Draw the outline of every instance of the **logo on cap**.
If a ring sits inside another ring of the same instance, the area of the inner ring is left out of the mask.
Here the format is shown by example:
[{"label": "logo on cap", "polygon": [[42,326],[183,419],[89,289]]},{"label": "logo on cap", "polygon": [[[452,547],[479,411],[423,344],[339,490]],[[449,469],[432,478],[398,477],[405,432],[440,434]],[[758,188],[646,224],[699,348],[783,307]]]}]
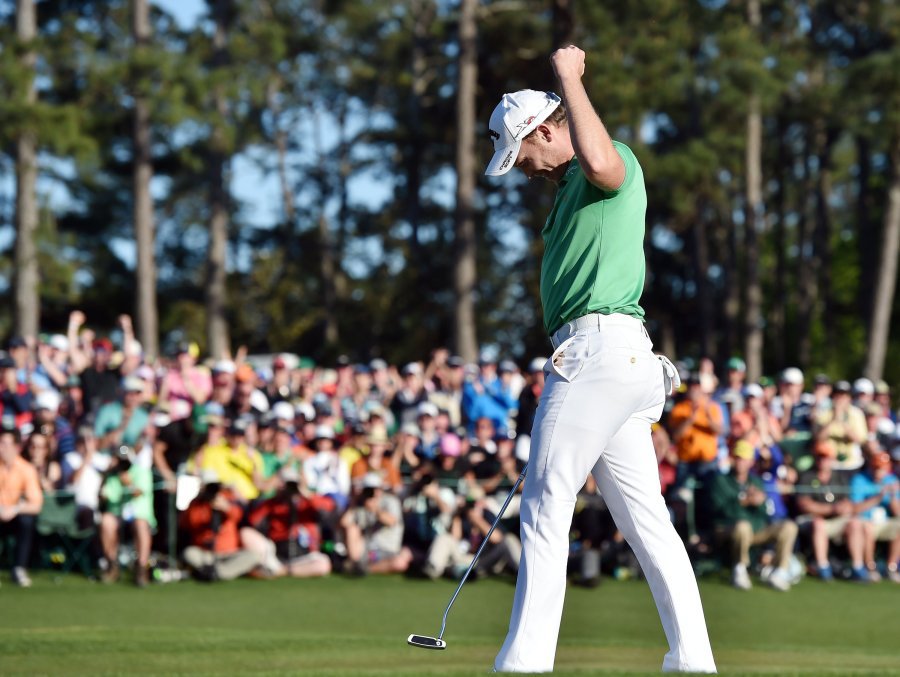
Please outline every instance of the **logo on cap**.
[{"label": "logo on cap", "polygon": [[500,139],[500,134],[492,129],[489,129],[490,138],[498,140]]},{"label": "logo on cap", "polygon": [[532,123],[536,116],[532,115],[526,119],[521,122],[517,124],[517,131],[516,135],[518,138],[518,135],[522,130],[526,128]]}]

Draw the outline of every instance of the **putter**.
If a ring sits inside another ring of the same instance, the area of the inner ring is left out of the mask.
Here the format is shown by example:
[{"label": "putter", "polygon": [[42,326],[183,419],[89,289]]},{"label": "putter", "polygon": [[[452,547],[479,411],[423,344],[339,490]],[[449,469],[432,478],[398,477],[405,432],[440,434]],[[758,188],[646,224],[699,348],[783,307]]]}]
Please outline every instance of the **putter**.
[{"label": "putter", "polygon": [[409,645],[421,648],[435,650],[442,650],[447,648],[446,641],[442,639],[446,626],[447,618],[450,610],[468,577],[477,562],[482,551],[488,542],[492,533],[502,517],[513,497],[525,478],[527,467],[527,462],[521,472],[516,482],[499,511],[494,521],[477,551],[472,561],[463,575],[443,614],[440,631],[437,637],[414,634],[409,635],[407,641]]}]

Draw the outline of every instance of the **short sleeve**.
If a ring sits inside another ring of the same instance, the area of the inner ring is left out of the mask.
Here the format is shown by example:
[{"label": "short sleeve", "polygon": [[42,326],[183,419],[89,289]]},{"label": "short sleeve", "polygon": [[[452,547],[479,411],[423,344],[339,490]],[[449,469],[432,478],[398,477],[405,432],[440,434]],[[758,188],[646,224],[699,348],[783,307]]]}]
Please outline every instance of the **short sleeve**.
[{"label": "short sleeve", "polygon": [[623,162],[625,167],[625,177],[622,184],[616,190],[606,192],[611,195],[617,195],[625,192],[632,188],[637,180],[639,165],[638,161],[632,150],[625,144],[617,141],[613,141],[613,145]]}]

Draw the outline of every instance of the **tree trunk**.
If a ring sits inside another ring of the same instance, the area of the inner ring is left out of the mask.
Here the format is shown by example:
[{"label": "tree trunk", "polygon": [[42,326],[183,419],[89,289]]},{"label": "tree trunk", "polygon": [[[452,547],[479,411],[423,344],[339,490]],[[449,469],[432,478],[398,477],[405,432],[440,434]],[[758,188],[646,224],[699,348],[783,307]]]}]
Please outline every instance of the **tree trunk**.
[{"label": "tree trunk", "polygon": [[[224,94],[218,87],[214,94],[215,107],[219,118],[213,127],[209,163],[209,243],[207,255],[206,295],[206,327],[209,352],[214,359],[220,359],[230,353],[228,325],[226,319],[227,292],[226,285],[226,261],[228,230],[228,209],[227,166],[223,124],[229,109]],[[216,0],[214,7],[215,22],[214,45],[214,67],[223,67],[227,58],[227,18],[232,0]]]},{"label": "tree trunk", "polygon": [[699,340],[701,356],[707,356],[714,359],[713,334],[712,330],[713,314],[713,303],[711,286],[709,282],[709,271],[710,263],[708,234],[707,211],[704,206],[704,200],[698,198],[696,214],[692,231],[693,241],[692,253],[694,273],[699,314]]},{"label": "tree trunk", "polygon": [[456,257],[455,272],[455,349],[466,361],[475,361],[478,353],[475,314],[476,252],[474,209],[473,203],[475,188],[475,129],[477,69],[477,30],[475,14],[478,4],[477,0],[461,0],[459,35],[460,48],[459,59],[459,74],[457,98],[457,123],[456,166],[457,176],[455,230]]},{"label": "tree trunk", "polygon": [[[762,374],[763,339],[762,296],[759,269],[760,264],[759,249],[759,237],[765,226],[762,169],[762,119],[758,94],[752,93],[750,97],[747,120],[745,217],[745,279],[746,291],[745,324],[745,355],[748,382],[756,382]],[[756,33],[761,22],[759,0],[748,0],[748,20]]]},{"label": "tree trunk", "polygon": [[828,204],[828,198],[832,193],[831,159],[833,143],[836,139],[836,135],[825,130],[823,123],[819,120],[817,134],[817,144],[820,149],[818,163],[819,171],[815,189],[816,223],[813,235],[813,247],[818,266],[817,270],[818,276],[817,282],[823,320],[826,355],[832,356],[836,344],[834,300],[832,291],[831,240],[832,229],[831,214]]},{"label": "tree trunk", "polygon": [[897,132],[891,151],[891,182],[888,191],[888,202],[884,217],[883,232],[873,306],[872,322],[869,333],[868,356],[864,375],[873,380],[882,378],[887,351],[898,266],[898,257],[900,257],[900,131]]},{"label": "tree trunk", "polygon": [[802,152],[804,160],[801,164],[803,174],[800,181],[801,187],[797,206],[798,216],[797,237],[798,245],[797,286],[799,291],[798,295],[796,328],[797,344],[796,352],[798,364],[808,364],[812,353],[811,328],[818,303],[817,272],[820,265],[813,242],[813,236],[811,226],[811,205],[810,196],[814,194],[814,183],[810,166],[812,155],[812,145],[808,136]]},{"label": "tree trunk", "polygon": [[[731,227],[726,229],[726,252],[723,279],[724,292],[725,353],[731,357],[740,346],[738,326],[741,303],[740,299],[741,293],[740,274],[738,250],[738,244],[740,237],[739,224],[731,223]],[[725,212],[729,215],[724,218],[726,223],[731,222],[730,213]]]},{"label": "tree trunk", "polygon": [[879,260],[876,221],[871,218],[873,194],[870,185],[871,163],[871,153],[868,139],[862,136],[856,136],[858,174],[856,183],[858,187],[857,200],[857,248],[859,255],[859,287],[857,293],[857,300],[860,317],[864,318],[867,328],[871,328],[873,321],[873,304]]},{"label": "tree trunk", "polygon": [[329,189],[325,171],[326,163],[324,151],[321,146],[322,133],[321,120],[317,110],[313,114],[314,136],[313,142],[318,168],[314,175],[319,188],[320,211],[317,224],[320,253],[320,276],[322,287],[322,299],[324,316],[323,327],[323,339],[326,352],[330,354],[334,352],[339,341],[339,329],[336,304],[338,283],[337,278],[338,264],[336,254],[337,248],[329,219],[325,211],[325,206],[329,199]]},{"label": "tree trunk", "polygon": [[326,349],[335,349],[339,339],[339,331],[336,314],[336,265],[333,241],[329,220],[323,209],[318,219],[318,232],[321,250],[320,271],[323,284],[324,328],[324,342]]},{"label": "tree trunk", "polygon": [[[153,203],[150,190],[150,184],[153,176],[149,106],[137,90],[139,86],[135,90],[133,121],[133,216],[136,245],[136,306],[137,334],[147,356],[159,356],[157,299],[156,290],[157,276],[155,256],[155,223]],[[132,32],[136,51],[146,48],[151,36],[148,0],[132,0]],[[146,73],[138,72],[136,76],[139,80]]]},{"label": "tree trunk", "polygon": [[787,227],[786,229],[788,171],[792,164],[788,146],[785,136],[786,121],[781,117],[778,122],[778,162],[776,170],[778,187],[775,206],[776,220],[774,228],[775,258],[774,292],[768,326],[768,343],[772,348],[774,364],[780,366],[786,363],[787,350],[786,323],[786,309],[790,303],[787,281]]},{"label": "tree trunk", "polygon": [[276,76],[269,83],[267,90],[267,104],[272,115],[273,124],[273,139],[277,155],[277,169],[282,200],[285,237],[286,241],[292,233],[296,210],[293,193],[288,176],[287,165],[288,137],[286,132],[281,123],[282,108],[279,99],[282,83],[280,76]]},{"label": "tree trunk", "polygon": [[[422,119],[422,101],[427,89],[427,44],[431,25],[434,20],[437,5],[431,1],[419,1],[412,4],[410,11],[413,19],[410,72],[411,80],[408,99],[406,103],[408,123],[407,127],[408,141],[406,145],[405,178],[405,216],[411,229],[411,257],[413,261],[421,261],[423,251],[420,240],[419,229],[421,217],[421,199],[420,192],[422,177],[422,154],[420,150],[424,145]],[[419,267],[415,265],[414,272],[418,275]]]},{"label": "tree trunk", "polygon": [[[16,232],[14,286],[15,308],[15,332],[21,335],[36,337],[39,331],[40,315],[40,299],[39,292],[40,274],[37,257],[36,234],[38,226],[38,207],[36,194],[37,162],[36,138],[32,130],[21,131],[16,143],[16,207],[15,222]],[[16,19],[17,37],[22,44],[27,44],[35,39],[37,31],[36,8],[33,0],[17,0]],[[22,65],[27,72],[29,82],[24,99],[29,106],[37,101],[34,79],[36,53],[30,49],[21,55]]]}]

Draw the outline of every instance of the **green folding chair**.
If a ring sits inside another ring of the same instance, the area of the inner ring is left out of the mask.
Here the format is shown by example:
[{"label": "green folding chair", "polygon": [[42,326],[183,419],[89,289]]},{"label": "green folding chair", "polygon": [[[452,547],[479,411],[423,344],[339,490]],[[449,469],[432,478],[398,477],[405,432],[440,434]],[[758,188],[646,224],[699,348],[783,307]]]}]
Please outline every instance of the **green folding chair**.
[{"label": "green folding chair", "polygon": [[44,495],[43,507],[37,519],[36,527],[39,537],[42,567],[52,569],[57,569],[64,573],[69,573],[76,565],[86,577],[93,577],[94,573],[90,558],[89,549],[96,530],[92,527],[82,528],[77,524],[77,507],[74,494],[67,492],[49,492]]}]

